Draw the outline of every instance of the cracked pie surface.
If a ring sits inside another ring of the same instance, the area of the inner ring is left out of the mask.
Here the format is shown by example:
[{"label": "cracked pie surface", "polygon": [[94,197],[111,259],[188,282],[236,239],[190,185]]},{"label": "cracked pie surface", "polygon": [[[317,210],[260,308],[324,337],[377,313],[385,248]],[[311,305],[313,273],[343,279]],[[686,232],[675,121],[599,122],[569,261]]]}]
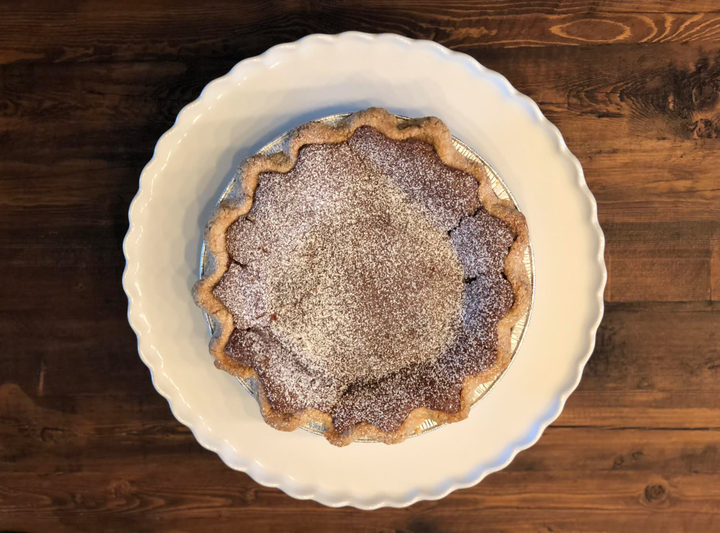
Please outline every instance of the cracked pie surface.
[{"label": "cracked pie surface", "polygon": [[258,400],[265,421],[277,429],[292,430],[309,422],[326,426],[325,437],[334,445],[344,445],[363,437],[396,444],[414,433],[427,418],[444,424],[467,418],[474,388],[504,371],[510,361],[510,330],[530,305],[530,286],[522,259],[529,242],[526,221],[510,201],[497,199],[482,166],[457,153],[445,124],[433,117],[402,122],[383,109],[372,108],[349,116],[336,126],[312,122],[296,129],[285,153],[249,157],[238,169],[242,197],[221,203],[207,226],[205,243],[217,267],[198,282],[194,290],[196,302],[221,324],[221,334],[209,346],[218,367],[238,377],[258,379]]}]

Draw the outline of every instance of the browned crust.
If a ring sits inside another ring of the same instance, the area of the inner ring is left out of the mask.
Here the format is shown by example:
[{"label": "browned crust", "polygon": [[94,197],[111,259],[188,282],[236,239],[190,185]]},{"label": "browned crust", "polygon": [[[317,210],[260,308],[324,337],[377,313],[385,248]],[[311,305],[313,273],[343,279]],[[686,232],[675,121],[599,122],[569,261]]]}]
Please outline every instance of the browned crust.
[{"label": "browned crust", "polygon": [[[196,283],[193,292],[196,303],[219,322],[221,334],[210,341],[210,353],[215,357],[216,366],[237,377],[257,379],[259,386],[257,398],[264,420],[276,429],[290,431],[311,422],[318,423],[330,428],[325,434],[329,442],[342,447],[358,439],[374,439],[388,444],[399,443],[414,433],[425,420],[430,419],[440,424],[456,422],[467,418],[472,404],[473,393],[479,384],[490,380],[504,371],[510,363],[511,329],[528,310],[531,299],[531,290],[522,257],[529,244],[529,235],[525,218],[510,201],[499,199],[494,192],[483,167],[461,155],[454,147],[451,134],[442,121],[434,117],[419,118],[400,123],[395,116],[380,108],[371,108],[350,115],[336,126],[313,122],[298,127],[289,143],[287,153],[251,156],[239,167],[237,177],[241,185],[243,198],[223,201],[212,215],[205,231],[205,240],[208,252],[214,257],[217,267]],[[360,126],[371,126],[391,139],[400,140],[415,138],[431,144],[445,164],[472,174],[479,182],[479,201],[490,214],[504,221],[513,231],[515,238],[505,263],[504,272],[512,287],[515,297],[515,303],[506,316],[498,323],[498,351],[496,361],[492,367],[481,374],[467,377],[463,383],[460,409],[452,414],[423,407],[413,409],[399,429],[388,433],[368,423],[362,423],[341,434],[335,430],[330,414],[314,409],[307,409],[292,413],[279,413],[272,408],[265,395],[262,384],[255,370],[240,364],[224,352],[234,327],[232,315],[213,294],[214,288],[228,268],[230,261],[225,242],[225,235],[229,226],[251,209],[259,174],[268,171],[286,173],[295,165],[300,147],[310,144],[345,142]]]}]

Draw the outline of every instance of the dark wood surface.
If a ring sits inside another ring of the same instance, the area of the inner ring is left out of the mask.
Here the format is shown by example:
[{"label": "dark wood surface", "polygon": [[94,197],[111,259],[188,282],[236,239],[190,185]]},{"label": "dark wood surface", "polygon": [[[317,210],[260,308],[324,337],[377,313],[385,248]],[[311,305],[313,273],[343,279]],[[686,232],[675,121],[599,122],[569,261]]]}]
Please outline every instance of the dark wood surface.
[{"label": "dark wood surface", "polygon": [[[668,1],[538,0],[412,0],[351,2],[281,1],[36,1],[0,1],[0,530],[22,532],[128,531],[157,532],[225,531],[474,532],[720,532],[720,4],[715,0]],[[428,38],[473,56],[537,101],[583,164],[607,240],[608,281],[605,318],[581,384],[558,419],[535,446],[475,487],[401,510],[328,509],[314,502],[295,500],[225,467],[214,454],[201,448],[152,387],[149,372],[137,356],[134,336],[125,320],[126,302],[120,283],[127,209],[158,136],[171,126],[178,111],[198,95],[203,86],[242,59],[313,32],[335,33],[352,29]]]}]

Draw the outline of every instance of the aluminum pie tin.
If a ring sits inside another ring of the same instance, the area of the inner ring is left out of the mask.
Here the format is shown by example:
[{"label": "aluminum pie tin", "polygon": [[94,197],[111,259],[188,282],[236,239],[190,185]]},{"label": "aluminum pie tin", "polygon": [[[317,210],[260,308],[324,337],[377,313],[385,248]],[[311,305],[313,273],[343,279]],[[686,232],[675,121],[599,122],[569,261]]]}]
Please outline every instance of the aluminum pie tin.
[{"label": "aluminum pie tin", "polygon": [[[532,311],[535,293],[535,270],[533,250],[531,242],[524,254],[523,262],[529,278],[532,292],[531,303],[526,313],[517,322],[511,332],[511,362],[502,373],[490,380],[479,385],[474,392],[472,402],[473,407],[483,399],[501,379],[512,363],[525,335]],[[516,200],[500,176],[480,155],[459,139],[453,136],[453,143],[458,152],[467,158],[482,165],[490,179],[493,190],[500,199],[509,199],[519,211]],[[292,129],[275,138],[256,153],[263,155],[286,151],[295,129]],[[217,205],[229,198],[238,198],[242,193],[236,174],[226,186],[217,200]],[[205,241],[203,240],[200,257],[199,275],[201,279],[208,269],[214,268],[214,261],[207,251]],[[437,429],[446,424],[440,424],[428,418],[419,426],[411,437],[418,436]],[[258,383],[255,378],[237,378],[247,391],[257,399]],[[342,113],[327,116],[314,121],[334,126],[352,113]],[[309,423],[300,427],[304,430],[322,436],[328,428],[321,424]],[[204,313],[211,335],[215,336],[219,335],[220,325],[212,316]],[[411,118],[401,115],[395,115],[401,124]],[[360,439],[356,442],[379,442],[374,439]]]}]

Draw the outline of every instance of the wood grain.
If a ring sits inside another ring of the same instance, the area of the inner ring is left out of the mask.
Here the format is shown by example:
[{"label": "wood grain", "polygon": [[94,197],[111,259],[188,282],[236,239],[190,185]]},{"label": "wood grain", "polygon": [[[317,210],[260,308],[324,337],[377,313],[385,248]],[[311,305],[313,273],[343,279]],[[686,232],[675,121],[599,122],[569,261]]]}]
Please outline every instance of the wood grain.
[{"label": "wood grain", "polygon": [[[540,0],[370,0],[363,2],[274,1],[140,2],[26,0],[0,4],[0,293],[0,531],[36,532],[327,531],[421,533],[458,532],[720,532],[720,89],[720,7],[715,0],[668,1]],[[198,96],[203,86],[242,59],[312,32],[334,33],[352,29],[428,38],[471,55],[536,100],[579,158],[596,199],[607,242],[606,315],[598,333],[596,351],[562,415],[537,444],[476,487],[402,510],[385,509],[369,513],[297,501],[226,468],[215,455],[202,449],[153,388],[125,319],[126,301],[119,282],[124,264],[120,243],[127,229],[127,208],[137,188],[137,179],[159,136],[172,125],[178,110]]]},{"label": "wood grain", "polygon": [[[240,50],[261,51],[277,41],[293,40],[309,32],[335,32],[349,30],[376,31],[380,20],[383,30],[441,41],[450,46],[464,48],[482,45],[502,47],[537,46],[577,46],[591,44],[678,42],[717,42],[720,29],[720,11],[713,1],[685,2],[658,1],[632,5],[624,2],[570,1],[514,1],[442,2],[427,0],[344,2],[305,2],[298,0],[280,2],[248,1],[239,6],[232,0],[214,1],[210,10],[206,5],[160,1],[142,2],[135,0],[118,4],[97,0],[83,3],[51,0],[26,1],[24,10],[7,3],[0,10],[0,63],[51,61],[125,60],[178,57],[221,56]],[[34,39],[25,39],[29,32]]]}]

